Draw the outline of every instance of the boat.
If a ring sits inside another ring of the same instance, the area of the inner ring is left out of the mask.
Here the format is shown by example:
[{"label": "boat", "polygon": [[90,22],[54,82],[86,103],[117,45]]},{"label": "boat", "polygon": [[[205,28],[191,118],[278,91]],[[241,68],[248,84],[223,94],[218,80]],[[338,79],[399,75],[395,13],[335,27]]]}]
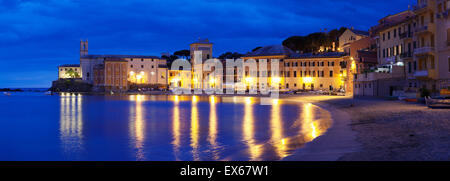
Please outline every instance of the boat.
[{"label": "boat", "polygon": [[44,95],[52,95],[54,94],[50,91],[48,91],[44,93],[46,94]]},{"label": "boat", "polygon": [[109,94],[114,95],[114,92],[112,91],[109,92],[111,93]]},{"label": "boat", "polygon": [[426,104],[427,106],[431,108],[450,108],[450,99],[448,98],[435,98],[427,97],[425,98]]},{"label": "boat", "polygon": [[11,93],[7,92],[3,92],[3,94],[7,96],[11,96]]}]

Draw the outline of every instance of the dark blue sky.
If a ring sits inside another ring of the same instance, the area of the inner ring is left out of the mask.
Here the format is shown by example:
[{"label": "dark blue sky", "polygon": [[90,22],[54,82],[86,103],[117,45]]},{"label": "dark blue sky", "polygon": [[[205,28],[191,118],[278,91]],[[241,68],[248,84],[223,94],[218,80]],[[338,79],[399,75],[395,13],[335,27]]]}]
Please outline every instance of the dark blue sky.
[{"label": "dark blue sky", "polygon": [[245,53],[258,46],[279,44],[289,36],[307,34],[319,31],[324,28],[332,29],[344,26],[365,30],[376,24],[379,19],[387,15],[406,10],[410,4],[415,4],[414,0],[367,1],[363,0],[286,0],[276,1],[254,0],[232,0],[228,1],[210,0],[72,0],[41,0],[37,1],[17,0],[0,0],[0,83],[0,88],[9,87],[17,88],[28,87],[49,87],[52,80],[57,78],[57,65],[79,63],[79,42],[81,38],[89,40],[89,54],[124,54],[159,55],[163,52],[172,52],[182,49],[188,49],[189,44],[199,38],[209,38],[214,44],[214,57],[226,51]]}]

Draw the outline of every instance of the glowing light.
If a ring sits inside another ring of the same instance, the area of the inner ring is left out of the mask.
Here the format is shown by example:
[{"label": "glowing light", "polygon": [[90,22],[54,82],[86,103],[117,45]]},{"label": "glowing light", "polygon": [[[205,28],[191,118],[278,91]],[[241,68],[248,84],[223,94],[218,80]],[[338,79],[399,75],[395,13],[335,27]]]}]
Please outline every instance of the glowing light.
[{"label": "glowing light", "polygon": [[193,157],[194,161],[200,160],[199,159],[199,155],[198,151],[199,143],[199,127],[198,110],[196,102],[197,102],[197,96],[194,96],[192,100],[193,104],[192,103],[191,114],[191,144]]},{"label": "glowing light", "polygon": [[140,74],[143,75],[146,73],[143,71],[141,71]]},{"label": "glowing light", "polygon": [[177,103],[179,102],[179,96],[175,96],[174,98],[174,102]]},{"label": "glowing light", "polygon": [[134,75],[136,73],[134,71],[130,71],[130,75]]},{"label": "glowing light", "polygon": [[[352,60],[351,66],[351,70],[354,71],[356,70],[356,64],[354,60],[353,62]],[[353,58],[351,59],[353,60]]]},{"label": "glowing light", "polygon": [[245,100],[246,104],[247,104],[251,105],[252,103],[252,98],[250,97],[246,97]]},{"label": "glowing light", "polygon": [[281,78],[279,77],[276,77],[272,78],[272,83],[273,83],[277,84],[281,82]]},{"label": "glowing light", "polygon": [[253,107],[252,102],[250,97],[247,97],[245,106],[244,111],[244,119],[242,127],[243,127],[243,138],[247,145],[250,158],[250,160],[254,161],[259,159],[260,156],[263,151],[261,146],[256,144],[256,141],[254,137],[254,124],[253,111]]},{"label": "glowing light", "polygon": [[284,137],[282,120],[281,119],[281,109],[277,99],[274,99],[275,102],[276,100],[276,104],[273,104],[272,107],[270,125],[270,129],[272,134],[271,137],[271,144],[274,146],[275,150],[280,158],[283,158],[287,156],[287,153],[286,140],[282,138]]},{"label": "glowing light", "polygon": [[134,96],[130,96],[130,99],[136,103],[135,107],[131,107],[131,112],[135,114],[130,114],[130,133],[133,139],[135,140],[133,140],[136,150],[136,159],[139,160],[145,160],[144,148],[145,134],[145,119],[144,121],[145,113],[145,106],[141,105],[144,99],[144,95],[136,95]]},{"label": "glowing light", "polygon": [[[217,150],[218,145],[217,141],[218,127],[217,119],[216,106],[215,101],[216,101],[214,96],[211,96],[210,99],[210,114],[209,121],[210,119],[209,128],[209,134],[208,139],[210,144],[212,148],[212,150]],[[214,151],[213,154],[215,159],[218,160],[219,158],[218,152]]]},{"label": "glowing light", "polygon": [[210,102],[211,104],[215,104],[215,96],[210,96]]},{"label": "glowing light", "polygon": [[313,82],[313,78],[311,77],[304,77],[302,78],[304,83],[309,84]]},{"label": "glowing light", "polygon": [[198,96],[194,96],[193,95],[192,100],[193,103],[197,103],[198,101]]},{"label": "glowing light", "polygon": [[245,80],[247,83],[252,83],[254,79],[251,77],[246,77]]},{"label": "glowing light", "polygon": [[[181,145],[180,136],[181,135],[180,128],[180,117],[179,108],[178,104],[175,104],[173,111],[173,129],[172,127],[173,134],[173,142],[172,142],[174,149],[174,153],[177,160],[178,160],[177,156],[179,151],[180,143]],[[178,96],[175,96],[175,102],[178,103]]]}]

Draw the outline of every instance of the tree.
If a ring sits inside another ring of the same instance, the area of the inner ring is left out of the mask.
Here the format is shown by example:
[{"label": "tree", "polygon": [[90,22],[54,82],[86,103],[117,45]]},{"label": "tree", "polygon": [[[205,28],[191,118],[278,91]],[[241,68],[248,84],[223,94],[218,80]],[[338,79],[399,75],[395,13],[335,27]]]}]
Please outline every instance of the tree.
[{"label": "tree", "polygon": [[224,53],[217,58],[222,59],[238,59],[242,57],[243,55],[237,52],[231,53],[233,52],[228,52]]},{"label": "tree", "polygon": [[185,59],[189,60],[190,58],[190,51],[188,50],[181,50],[174,52],[173,56],[174,55],[179,57],[183,57]]},{"label": "tree", "polygon": [[346,29],[347,28],[342,28],[338,29],[334,29],[328,32],[329,33],[321,32],[312,33],[306,36],[292,36],[283,41],[283,45],[295,51],[310,52],[315,52],[319,50],[321,46],[330,47],[331,47],[333,42],[335,42],[337,47],[339,43],[338,39]]},{"label": "tree", "polygon": [[257,47],[253,49],[252,52],[259,50],[259,49],[263,47]]},{"label": "tree", "polygon": [[65,74],[67,74],[65,75],[71,78],[80,78],[80,74],[79,76],[78,72],[74,71],[73,69],[69,69]]}]

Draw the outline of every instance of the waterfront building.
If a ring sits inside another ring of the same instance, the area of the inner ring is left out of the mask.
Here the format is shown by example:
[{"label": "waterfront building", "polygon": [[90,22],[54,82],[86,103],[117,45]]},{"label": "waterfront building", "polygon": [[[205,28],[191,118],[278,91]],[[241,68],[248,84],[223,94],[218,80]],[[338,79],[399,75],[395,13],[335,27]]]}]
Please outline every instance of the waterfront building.
[{"label": "waterfront building", "polygon": [[[273,45],[271,46],[266,46],[254,51],[247,54],[241,58],[244,62],[244,64],[250,60],[255,60],[257,68],[256,70],[251,70],[249,66],[245,66],[241,73],[236,71],[234,72],[239,73],[242,75],[240,76],[236,76],[236,82],[242,82],[245,86],[246,90],[254,89],[265,90],[275,88],[274,85],[278,85],[278,89],[282,90],[287,88],[285,82],[285,65],[284,60],[295,54],[292,50],[282,45]],[[279,71],[278,76],[276,71],[272,71],[271,60],[276,59],[280,62],[278,67]],[[267,61],[267,66],[266,70],[260,69],[260,64],[262,60]],[[263,77],[267,77],[267,84],[259,81],[261,80],[257,77]],[[240,89],[239,87],[235,89]]]},{"label": "waterfront building", "polygon": [[418,92],[417,88],[426,89],[432,92],[433,95],[450,89],[450,23],[448,14],[450,7],[449,0],[418,0],[416,5],[413,9],[416,16],[415,21],[417,25],[415,29],[414,39],[417,43],[417,45],[414,49],[414,56],[413,58],[416,65],[411,74],[412,75],[408,81],[408,88],[418,87],[414,90]]},{"label": "waterfront building", "polygon": [[122,58],[105,58],[103,64],[99,64],[94,67],[94,85],[95,89],[98,89],[106,91],[128,91],[128,76],[127,78],[128,70],[128,61]]},{"label": "waterfront building", "polygon": [[361,39],[365,38],[369,36],[369,32],[360,30],[357,30],[352,27],[352,28],[346,30],[339,38],[339,44],[338,51],[340,52],[344,52],[348,54],[350,54],[350,44]]},{"label": "waterfront building", "polygon": [[345,82],[346,72],[345,61],[346,55],[342,52],[329,52],[327,53],[323,53],[315,54],[311,53],[307,54],[298,54],[292,55],[284,61],[285,88],[289,90],[312,90],[334,91],[345,90]]},{"label": "waterfront building", "polygon": [[[364,74],[360,74],[356,76],[360,82],[355,82],[355,89],[361,89],[355,92],[355,95],[366,95],[383,96],[395,96],[400,95],[408,97],[421,97],[423,92],[431,92],[431,95],[445,94],[450,88],[450,43],[450,27],[448,18],[449,4],[449,0],[418,0],[417,5],[413,7],[412,11],[406,11],[380,19],[380,24],[371,29],[377,34],[378,58],[379,65],[371,69],[371,72]],[[376,84],[384,86],[372,86]]]},{"label": "waterfront building", "polygon": [[81,69],[79,64],[66,64],[64,65],[58,66],[58,79],[62,79],[77,78],[81,78],[82,74]]},{"label": "waterfront building", "polygon": [[155,56],[133,55],[94,55],[88,54],[88,41],[81,41],[80,58],[81,67],[82,71],[82,75],[83,81],[87,82],[92,84],[95,78],[93,77],[94,69],[97,65],[103,64],[106,59],[122,59],[127,61],[127,67],[129,71],[127,74],[127,80],[130,84],[135,85],[141,87],[167,87],[168,75],[167,77],[168,71],[166,64],[166,60]]}]

